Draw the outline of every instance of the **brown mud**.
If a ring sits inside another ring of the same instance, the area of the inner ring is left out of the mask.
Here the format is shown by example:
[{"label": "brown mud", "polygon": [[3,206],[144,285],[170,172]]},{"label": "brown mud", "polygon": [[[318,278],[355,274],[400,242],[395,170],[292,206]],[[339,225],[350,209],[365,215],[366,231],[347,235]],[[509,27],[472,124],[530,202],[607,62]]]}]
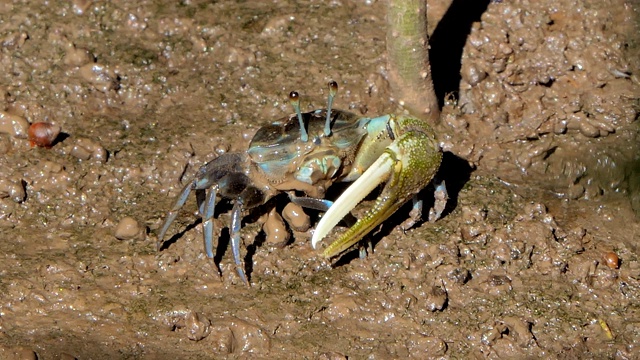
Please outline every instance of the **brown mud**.
[{"label": "brown mud", "polygon": [[[221,237],[214,262],[204,256],[195,200],[191,197],[168,233],[172,237],[160,253],[155,252],[156,234],[182,186],[202,164],[227,151],[243,151],[257,128],[290,113],[287,95],[292,89],[301,92],[303,111],[325,106],[328,80],[340,83],[336,106],[369,116],[397,111],[386,78],[384,2],[380,1],[120,1],[56,0],[45,2],[14,1],[0,6],[0,359],[316,358],[320,359],[471,358],[640,358],[640,226],[631,205],[640,206],[638,163],[639,62],[638,1],[554,0],[506,0],[464,7],[463,1],[430,1],[428,10],[434,81],[443,106],[443,120],[437,129],[446,152],[441,177],[448,182],[451,200],[443,219],[403,232],[398,228],[411,210],[405,207],[374,234],[375,252],[363,261],[352,251],[330,267],[309,244],[310,232],[292,231],[288,245],[261,230],[271,208],[245,218],[242,251],[252,286],[248,288],[238,279],[228,247],[227,214],[221,214],[216,224]],[[51,148],[30,146],[28,125],[39,122],[56,123],[62,131]],[[290,208],[284,213],[306,226],[306,218]],[[275,205],[281,212],[287,200],[279,198]]]}]

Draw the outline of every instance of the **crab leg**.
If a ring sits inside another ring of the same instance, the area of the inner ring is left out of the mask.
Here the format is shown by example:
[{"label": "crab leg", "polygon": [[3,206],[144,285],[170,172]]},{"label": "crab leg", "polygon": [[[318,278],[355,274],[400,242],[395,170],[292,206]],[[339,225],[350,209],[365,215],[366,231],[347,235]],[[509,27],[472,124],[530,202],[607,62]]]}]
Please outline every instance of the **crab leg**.
[{"label": "crab leg", "polygon": [[334,257],[358,242],[366,235],[390,216],[401,206],[429,183],[439,166],[442,156],[433,134],[430,129],[420,130],[414,126],[417,119],[401,119],[410,130],[396,137],[394,142],[386,148],[381,156],[340,196],[319,223],[312,238],[312,244],[314,248],[340,220],[356,206],[361,200],[382,183],[386,183],[380,196],[376,199],[375,204],[361,219],[324,250],[323,255],[328,258]]},{"label": "crab leg", "polygon": [[429,212],[429,221],[434,222],[440,218],[446,206],[448,198],[448,193],[446,187],[444,179],[438,186],[437,184],[434,194],[434,204],[433,208]]},{"label": "crab leg", "polygon": [[231,221],[231,245],[237,272],[239,276],[246,285],[249,286],[249,283],[246,277],[244,272],[243,265],[240,255],[240,235],[242,215],[243,205],[243,201],[240,196],[235,202],[232,210]]},{"label": "crab leg", "polygon": [[422,213],[424,205],[424,201],[416,194],[412,199],[412,208],[409,214],[409,218],[404,221],[399,227],[403,232],[405,232],[413,227],[417,222],[421,220],[422,216]]},{"label": "crab leg", "polygon": [[[321,211],[326,213],[334,203],[333,201],[325,199],[314,198],[310,197],[297,197],[293,194],[289,194],[289,197],[292,202],[305,208]],[[357,218],[350,213],[347,213],[342,219],[343,223],[348,227],[353,226],[357,222]]]},{"label": "crab leg", "polygon": [[212,258],[214,257],[213,250],[213,219],[215,211],[216,199],[218,189],[217,185],[212,186],[207,195],[204,204],[204,209],[202,210],[204,239],[204,244],[205,250],[207,257]]},{"label": "crab leg", "polygon": [[181,207],[185,204],[192,189],[196,187],[196,180],[189,183],[182,189],[177,201],[169,212],[158,236],[158,240],[156,245],[158,252],[160,249],[164,241],[164,237],[170,226],[176,218]]}]

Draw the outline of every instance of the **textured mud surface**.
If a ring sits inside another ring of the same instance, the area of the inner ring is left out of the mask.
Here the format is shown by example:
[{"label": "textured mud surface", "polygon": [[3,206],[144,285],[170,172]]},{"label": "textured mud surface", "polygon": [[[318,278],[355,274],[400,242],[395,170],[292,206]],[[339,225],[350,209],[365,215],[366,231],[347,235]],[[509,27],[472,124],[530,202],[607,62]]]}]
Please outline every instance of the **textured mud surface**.
[{"label": "textured mud surface", "polygon": [[[617,0],[605,4],[595,0],[506,1],[480,4],[471,12],[459,1],[428,2],[435,82],[444,104],[444,120],[437,128],[447,153],[441,176],[447,181],[452,199],[442,220],[403,233],[398,227],[410,212],[404,208],[374,235],[375,253],[362,261],[352,252],[330,268],[309,245],[310,233],[292,231],[288,245],[267,241],[261,230],[269,208],[246,218],[242,249],[252,286],[247,289],[237,278],[224,229],[214,262],[204,257],[195,200],[190,199],[169,233],[173,236],[161,253],[155,253],[156,233],[183,184],[207,161],[226,151],[243,151],[257,128],[290,113],[287,95],[292,89],[301,92],[304,111],[324,106],[327,80],[335,79],[340,85],[336,106],[371,116],[396,110],[385,77],[384,3],[377,1],[279,1],[273,2],[187,1],[72,1],[0,3],[0,308],[0,358],[18,359],[211,358],[493,358],[640,358],[640,227],[631,205],[640,205],[638,165],[639,58],[637,2]],[[51,148],[32,147],[27,137],[29,123],[53,122],[63,131]],[[290,207],[285,214],[305,223]],[[229,221],[223,213],[218,224]]]}]

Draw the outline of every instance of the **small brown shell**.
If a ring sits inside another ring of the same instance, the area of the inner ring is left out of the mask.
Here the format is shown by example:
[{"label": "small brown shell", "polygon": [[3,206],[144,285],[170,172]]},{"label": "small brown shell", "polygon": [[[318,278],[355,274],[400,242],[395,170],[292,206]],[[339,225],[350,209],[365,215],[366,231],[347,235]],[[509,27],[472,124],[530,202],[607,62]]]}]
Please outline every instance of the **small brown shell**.
[{"label": "small brown shell", "polygon": [[616,253],[609,251],[611,252],[606,252],[603,256],[604,261],[607,266],[613,269],[618,269],[620,265],[620,260]]},{"label": "small brown shell", "polygon": [[28,137],[32,146],[37,146],[41,147],[50,148],[54,143],[56,139],[60,133],[60,126],[51,123],[45,122],[38,122],[31,124],[28,130]]}]

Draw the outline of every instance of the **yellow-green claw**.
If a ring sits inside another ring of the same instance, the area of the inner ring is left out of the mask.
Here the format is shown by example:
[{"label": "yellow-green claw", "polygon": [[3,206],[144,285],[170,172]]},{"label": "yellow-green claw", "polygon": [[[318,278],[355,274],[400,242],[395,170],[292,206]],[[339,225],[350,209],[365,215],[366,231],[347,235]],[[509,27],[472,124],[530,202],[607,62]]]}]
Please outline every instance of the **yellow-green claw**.
[{"label": "yellow-green claw", "polygon": [[320,221],[312,238],[312,244],[314,248],[338,222],[366,196],[381,183],[386,182],[385,186],[371,209],[349,229],[323,251],[323,256],[330,258],[340,254],[358,242],[377,226],[387,219],[401,206],[427,185],[431,180],[439,167],[442,157],[440,150],[432,130],[428,127],[418,130],[410,126],[415,119],[402,119],[407,122],[401,125],[407,125],[410,130],[397,137],[393,143],[386,148],[384,152],[335,202]]}]

